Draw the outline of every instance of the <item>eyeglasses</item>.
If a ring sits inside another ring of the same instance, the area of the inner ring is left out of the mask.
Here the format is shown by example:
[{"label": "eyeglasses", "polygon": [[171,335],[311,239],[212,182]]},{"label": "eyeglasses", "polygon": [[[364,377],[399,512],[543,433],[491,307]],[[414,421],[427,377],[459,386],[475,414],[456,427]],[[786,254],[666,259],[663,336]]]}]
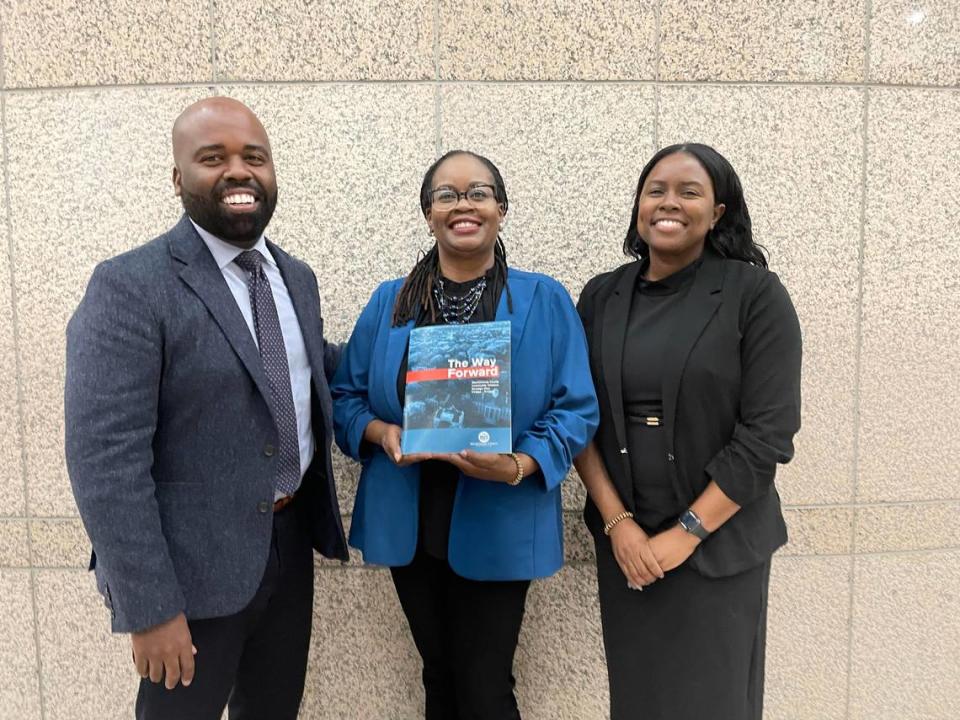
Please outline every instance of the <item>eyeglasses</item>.
[{"label": "eyeglasses", "polygon": [[461,197],[467,200],[469,204],[475,207],[488,203],[495,200],[495,187],[487,184],[472,185],[465,192],[460,192],[452,188],[444,187],[431,191],[431,206],[442,210],[451,209],[459,203]]}]

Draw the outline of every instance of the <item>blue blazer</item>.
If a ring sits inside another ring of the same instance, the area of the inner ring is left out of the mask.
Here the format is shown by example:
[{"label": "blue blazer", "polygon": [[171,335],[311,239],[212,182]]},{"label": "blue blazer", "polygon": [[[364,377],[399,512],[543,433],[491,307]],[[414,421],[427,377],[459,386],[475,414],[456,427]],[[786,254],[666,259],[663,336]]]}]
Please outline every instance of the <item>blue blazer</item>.
[{"label": "blue blazer", "polygon": [[[508,280],[514,312],[508,311],[506,293],[502,293],[495,319],[512,322],[511,369],[513,448],[534,458],[541,469],[515,486],[460,475],[452,515],[448,551],[448,563],[461,576],[477,580],[533,579],[555,573],[563,563],[563,536],[560,486],[576,456],[592,438],[599,422],[599,409],[590,372],[585,336],[573,303],[563,286],[548,276],[509,269]],[[371,563],[397,567],[411,563],[418,543],[420,465],[397,467],[379,447],[363,441],[363,432],[373,418],[402,426],[402,410],[396,390],[398,373],[414,322],[391,328],[394,301],[403,283],[402,278],[383,283],[374,293],[357,322],[332,384],[336,442],[346,454],[363,463],[348,541]]]}]

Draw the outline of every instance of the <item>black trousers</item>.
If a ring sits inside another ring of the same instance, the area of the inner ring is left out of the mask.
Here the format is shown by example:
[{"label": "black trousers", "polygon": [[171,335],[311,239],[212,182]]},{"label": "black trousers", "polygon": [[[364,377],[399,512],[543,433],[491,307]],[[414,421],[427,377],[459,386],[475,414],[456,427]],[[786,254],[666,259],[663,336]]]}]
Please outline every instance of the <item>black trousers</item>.
[{"label": "black trousers", "polygon": [[187,689],[180,684],[173,690],[167,690],[162,683],[154,684],[149,679],[141,680],[136,706],[136,719],[141,720],[219,720],[225,706],[229,706],[229,720],[296,720],[303,692],[312,621],[314,567],[312,547],[306,524],[295,501],[274,516],[273,535],[264,576],[252,601],[239,613],[223,617],[188,621],[194,645],[197,649],[195,679]]},{"label": "black trousers", "polygon": [[458,576],[445,560],[434,558],[419,549],[411,565],[391,568],[394,583],[418,650],[423,660],[423,681],[426,698],[426,720],[521,720],[513,688],[515,684],[512,669],[530,581],[473,581]]}]

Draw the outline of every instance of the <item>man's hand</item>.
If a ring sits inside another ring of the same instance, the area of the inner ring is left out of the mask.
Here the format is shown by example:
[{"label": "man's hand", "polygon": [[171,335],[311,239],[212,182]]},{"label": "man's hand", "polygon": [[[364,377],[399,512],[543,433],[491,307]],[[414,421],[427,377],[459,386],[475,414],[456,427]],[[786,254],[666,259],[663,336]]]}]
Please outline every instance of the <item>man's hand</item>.
[{"label": "man's hand", "polygon": [[180,613],[172,619],[143,631],[132,633],[131,637],[134,663],[138,673],[143,678],[149,678],[154,684],[164,680],[166,689],[171,690],[180,682],[186,687],[190,685],[194,677],[195,667],[194,655],[198,652],[192,644],[192,639],[184,614]]}]

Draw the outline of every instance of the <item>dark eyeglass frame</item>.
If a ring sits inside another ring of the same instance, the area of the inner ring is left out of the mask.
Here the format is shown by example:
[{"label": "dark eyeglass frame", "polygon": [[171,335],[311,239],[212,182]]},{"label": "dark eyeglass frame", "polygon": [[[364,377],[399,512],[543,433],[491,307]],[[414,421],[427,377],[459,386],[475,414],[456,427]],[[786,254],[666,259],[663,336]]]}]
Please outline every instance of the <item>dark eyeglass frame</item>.
[{"label": "dark eyeglass frame", "polygon": [[491,192],[491,199],[496,201],[497,197],[496,186],[486,183],[478,183],[472,185],[462,192],[459,191],[454,188],[446,186],[431,190],[429,194],[431,206],[437,205],[437,201],[435,197],[436,193],[443,192],[455,193],[457,197],[455,201],[451,203],[447,202],[441,203],[441,207],[447,207],[452,208],[459,204],[461,198],[465,200],[473,207],[477,207],[478,203],[467,196],[470,192],[479,188],[488,188]]}]

